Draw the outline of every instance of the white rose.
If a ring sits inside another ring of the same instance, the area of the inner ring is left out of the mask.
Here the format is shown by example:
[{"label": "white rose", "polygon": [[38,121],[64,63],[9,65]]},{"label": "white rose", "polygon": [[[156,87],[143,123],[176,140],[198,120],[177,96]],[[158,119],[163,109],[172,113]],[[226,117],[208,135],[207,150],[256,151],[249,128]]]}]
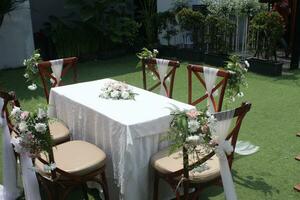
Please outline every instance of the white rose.
[{"label": "white rose", "polygon": [[21,138],[20,137],[16,138],[13,137],[10,142],[12,144],[13,144],[15,152],[20,153],[21,153],[23,149],[21,145],[20,146],[21,140]]},{"label": "white rose", "polygon": [[46,124],[42,123],[37,123],[35,126],[35,128],[37,132],[41,132],[41,133],[45,132],[47,127]]},{"label": "white rose", "polygon": [[43,119],[41,118],[47,117],[47,114],[43,109],[39,108],[38,111],[37,115],[39,119]]},{"label": "white rose", "polygon": [[14,107],[12,111],[11,110],[11,115],[14,116],[19,116],[21,113],[22,112],[20,108],[15,106]]},{"label": "white rose", "polygon": [[194,136],[190,136],[186,138],[186,142],[191,143],[195,145],[199,144],[201,142],[202,138],[198,135],[192,135]]},{"label": "white rose", "polygon": [[37,85],[33,83],[32,84],[28,86],[28,89],[32,91],[36,90],[37,89]]},{"label": "white rose", "polygon": [[19,123],[18,127],[20,131],[20,132],[24,132],[28,130],[28,126],[27,126],[26,122],[23,121]]},{"label": "white rose", "polygon": [[250,65],[248,61],[246,60],[245,59],[245,64],[247,67],[248,69],[250,66]]},{"label": "white rose", "polygon": [[111,93],[111,97],[114,98],[115,98],[119,97],[120,93],[119,91],[112,91]]},{"label": "white rose", "polygon": [[243,97],[244,95],[244,93],[242,92],[240,92],[236,95],[239,97]]},{"label": "white rose", "polygon": [[25,73],[24,76],[25,78],[29,78],[29,74]]},{"label": "white rose", "polygon": [[24,58],[23,65],[25,66],[27,62],[26,58],[25,60]]},{"label": "white rose", "polygon": [[188,127],[191,133],[192,132],[193,133],[197,131],[200,127],[200,125],[198,121],[196,120],[189,120],[188,123]]},{"label": "white rose", "polygon": [[159,52],[157,49],[153,49],[153,53],[156,54],[160,53]]},{"label": "white rose", "polygon": [[130,94],[126,91],[123,91],[121,95],[123,99],[128,99],[129,95]]},{"label": "white rose", "polygon": [[104,92],[101,94],[102,98],[108,99],[107,98],[109,97],[109,93],[108,92]]}]

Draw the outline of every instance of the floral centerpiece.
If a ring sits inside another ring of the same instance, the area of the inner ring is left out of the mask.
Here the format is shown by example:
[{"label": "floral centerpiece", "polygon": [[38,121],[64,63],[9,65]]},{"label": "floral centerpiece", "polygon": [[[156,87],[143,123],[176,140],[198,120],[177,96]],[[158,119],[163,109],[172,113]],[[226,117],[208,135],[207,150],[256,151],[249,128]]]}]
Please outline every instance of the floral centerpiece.
[{"label": "floral centerpiece", "polygon": [[14,146],[16,152],[21,153],[28,153],[28,155],[33,157],[43,152],[49,152],[52,147],[52,139],[50,133],[48,124],[49,120],[46,111],[43,109],[39,108],[37,112],[31,113],[27,111],[23,111],[18,107],[14,107],[11,113],[10,117],[14,125],[14,128],[18,135],[16,138],[12,138],[11,142]]},{"label": "floral centerpiece", "polygon": [[249,64],[247,60],[243,65],[238,55],[231,55],[224,68],[225,69],[231,72],[231,76],[229,80],[228,81],[226,91],[226,100],[229,102],[234,102],[236,97],[242,97],[245,95],[242,91],[242,87],[247,87],[248,85],[245,74],[246,74],[250,65]]},{"label": "floral centerpiece", "polygon": [[125,84],[121,82],[117,81],[111,81],[106,83],[105,84],[103,88],[101,88],[101,90],[100,97],[106,99],[121,100],[134,100],[135,98],[136,93],[135,93]]},{"label": "floral centerpiece", "polygon": [[36,90],[37,88],[36,81],[37,83],[38,75],[38,71],[37,64],[41,61],[42,61],[39,51],[40,50],[35,50],[30,58],[24,60],[23,65],[26,66],[24,77],[26,78],[26,82],[30,82],[32,84],[28,86],[29,91],[30,90]]}]

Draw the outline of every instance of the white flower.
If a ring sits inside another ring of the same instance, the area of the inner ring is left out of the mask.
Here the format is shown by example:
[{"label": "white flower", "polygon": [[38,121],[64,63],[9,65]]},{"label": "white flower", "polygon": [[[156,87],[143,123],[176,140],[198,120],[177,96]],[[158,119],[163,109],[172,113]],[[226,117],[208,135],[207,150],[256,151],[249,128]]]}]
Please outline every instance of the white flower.
[{"label": "white flower", "polygon": [[27,126],[26,122],[23,121],[19,123],[18,127],[20,131],[20,132],[24,132],[28,130],[28,126]]},{"label": "white flower", "polygon": [[25,73],[24,76],[25,78],[29,78],[29,74]]},{"label": "white flower", "polygon": [[242,92],[240,92],[236,95],[239,97],[243,97],[244,95],[244,93]]},{"label": "white flower", "polygon": [[14,107],[12,111],[11,110],[11,115],[14,116],[19,116],[21,113],[22,112],[20,108],[15,106]]},{"label": "white flower", "polygon": [[109,93],[107,92],[103,92],[100,96],[103,98],[107,99],[109,97]]},{"label": "white flower", "polygon": [[47,114],[43,109],[39,108],[38,111],[37,115],[39,119],[43,119],[41,118],[47,117]]},{"label": "white flower", "polygon": [[34,56],[35,57],[40,57],[40,54],[39,53],[35,53]]},{"label": "white flower", "polygon": [[21,145],[20,146],[21,140],[21,138],[20,137],[14,138],[15,137],[11,138],[11,139],[10,143],[13,144],[15,152],[20,153],[21,153],[23,149]]},{"label": "white flower", "polygon": [[156,54],[160,53],[159,52],[157,49],[153,49],[153,53]]},{"label": "white flower", "polygon": [[28,86],[28,89],[32,91],[36,90],[37,89],[37,85],[34,83],[32,83],[32,84]]},{"label": "white flower", "polygon": [[248,69],[250,66],[250,65],[248,61],[246,60],[245,59],[245,64],[247,67]]},{"label": "white flower", "polygon": [[188,127],[191,133],[192,132],[193,133],[197,131],[200,127],[200,125],[198,121],[196,120],[189,120],[188,123]]},{"label": "white flower", "polygon": [[116,91],[112,91],[110,95],[111,95],[112,98],[116,98],[119,97],[120,93],[121,92],[114,90]]},{"label": "white flower", "polygon": [[130,94],[126,91],[124,91],[121,93],[121,97],[124,99],[128,99],[129,95]]},{"label": "white flower", "polygon": [[35,126],[35,128],[37,132],[41,132],[42,133],[46,131],[47,125],[43,123],[37,123]]},{"label": "white flower", "polygon": [[24,58],[23,65],[25,66],[27,62],[26,58],[25,60]]},{"label": "white flower", "polygon": [[202,141],[202,138],[198,135],[192,135],[194,136],[190,136],[186,138],[186,142],[196,145],[201,143],[200,142]]}]

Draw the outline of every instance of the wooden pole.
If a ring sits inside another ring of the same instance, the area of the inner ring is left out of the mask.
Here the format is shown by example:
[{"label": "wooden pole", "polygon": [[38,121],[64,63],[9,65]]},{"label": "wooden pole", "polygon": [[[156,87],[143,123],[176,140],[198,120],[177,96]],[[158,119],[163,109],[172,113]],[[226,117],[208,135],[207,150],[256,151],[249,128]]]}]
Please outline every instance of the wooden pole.
[{"label": "wooden pole", "polygon": [[293,38],[291,38],[293,42],[292,45],[292,52],[290,68],[291,70],[300,68],[299,67],[299,63],[300,47],[300,26],[296,24],[300,24],[300,4],[299,0],[295,0],[294,5],[295,7],[296,5],[295,11],[296,9],[295,16],[295,20],[293,20],[294,24],[291,26],[295,28],[295,31],[293,35]]}]

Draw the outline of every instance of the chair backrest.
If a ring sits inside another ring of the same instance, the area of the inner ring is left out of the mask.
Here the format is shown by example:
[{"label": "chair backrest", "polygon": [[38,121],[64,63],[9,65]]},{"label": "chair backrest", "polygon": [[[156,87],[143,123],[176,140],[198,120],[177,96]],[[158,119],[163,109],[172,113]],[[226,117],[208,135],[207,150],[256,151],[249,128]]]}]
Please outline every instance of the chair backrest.
[{"label": "chair backrest", "polygon": [[[166,95],[167,97],[172,98],[173,91],[174,81],[176,70],[180,65],[179,61],[168,60],[168,69],[165,76],[164,76],[163,80],[161,80],[159,72],[156,66],[157,66],[157,59],[153,59],[148,59],[142,60],[143,80],[143,86],[145,90],[151,91],[160,86],[163,85],[164,91],[165,89]],[[150,87],[147,86],[147,79],[146,70],[148,70],[153,73],[157,80],[156,83],[155,83]],[[169,84],[166,83],[170,80]]]},{"label": "chair backrest", "polygon": [[[222,118],[223,120],[227,120],[222,116],[226,116],[227,113],[232,112],[233,112],[233,116],[231,117],[233,122],[233,126],[231,126],[229,130],[227,135],[226,140],[230,141],[233,148],[233,152],[229,155],[227,157],[229,165],[230,169],[231,168],[234,156],[234,152],[238,136],[239,131],[243,120],[246,114],[250,111],[251,105],[251,103],[245,102],[239,107],[233,110],[232,110],[221,112],[214,113],[215,118],[218,119]],[[188,171],[205,162],[210,159],[214,154],[215,156],[215,151],[212,151],[198,160],[193,163],[189,163],[189,160],[187,151],[184,146],[183,148],[183,157],[184,168],[175,172],[174,172],[170,175],[174,177],[184,174],[186,178],[187,177],[189,176]],[[185,163],[184,161],[185,159],[186,161]],[[235,124],[234,122],[235,119]]]},{"label": "chair backrest", "polygon": [[[218,78],[217,83],[213,86],[212,91],[209,95],[206,91],[207,91],[206,83],[204,78],[204,67],[203,67],[199,65],[194,65],[190,64],[187,66],[188,72],[188,103],[192,105],[196,105],[200,103],[208,98],[210,98],[213,105],[214,111],[217,112],[221,111],[225,92],[225,87],[226,89],[227,82],[231,75],[230,72],[222,70],[218,70],[216,74]],[[193,99],[193,73],[200,83],[204,88],[204,94],[194,100]],[[216,101],[216,97],[214,96],[214,92],[216,92],[221,87],[221,91],[219,95],[218,93],[218,101]]]},{"label": "chair backrest", "polygon": [[[38,64],[38,68],[41,79],[43,85],[45,96],[48,103],[49,94],[49,90],[53,87],[62,85],[62,81],[57,79],[53,74],[51,67],[52,65],[51,61],[43,61]],[[66,58],[62,59],[63,61],[62,66],[61,77],[59,78],[63,78],[68,72],[71,68],[73,71],[73,82],[76,82],[77,80],[77,73],[76,66],[78,59],[75,57],[69,57],[71,58]]]}]

